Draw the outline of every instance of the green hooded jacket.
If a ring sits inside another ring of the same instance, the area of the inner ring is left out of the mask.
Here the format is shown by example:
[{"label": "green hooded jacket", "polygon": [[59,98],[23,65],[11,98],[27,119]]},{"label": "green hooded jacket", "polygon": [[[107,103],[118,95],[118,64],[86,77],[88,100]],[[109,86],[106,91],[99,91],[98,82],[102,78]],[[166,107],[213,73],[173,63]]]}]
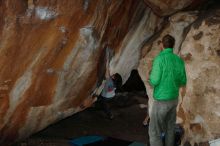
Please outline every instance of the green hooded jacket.
[{"label": "green hooded jacket", "polygon": [[180,57],[173,53],[173,48],[167,48],[162,51],[161,51],[159,55],[154,59],[152,69],[150,75],[149,81],[152,87],[153,86],[154,87],[154,91],[153,95],[154,99],[159,100],[173,100],[178,98],[179,94],[179,88],[186,85],[186,75],[184,62]]}]

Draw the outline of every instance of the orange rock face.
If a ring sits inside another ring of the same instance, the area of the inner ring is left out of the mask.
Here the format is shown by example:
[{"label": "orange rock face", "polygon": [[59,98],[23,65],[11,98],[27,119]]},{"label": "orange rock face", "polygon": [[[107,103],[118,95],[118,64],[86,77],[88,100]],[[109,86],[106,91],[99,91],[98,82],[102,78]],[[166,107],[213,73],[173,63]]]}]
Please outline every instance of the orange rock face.
[{"label": "orange rock face", "polygon": [[130,0],[116,1],[108,1],[96,0],[92,1],[86,0],[75,0],[77,1],[68,0],[56,1],[52,0],[48,1],[40,0],[17,1],[7,0],[5,1],[0,1],[0,54],[1,58],[0,63],[1,68],[0,77],[1,84],[0,89],[0,116],[0,128],[1,142],[6,144],[12,142],[17,139],[23,138],[43,128],[52,123],[75,113],[81,110],[79,106],[83,103],[84,99],[90,96],[98,81],[99,77],[103,76],[105,66],[102,55],[106,47],[111,47],[115,52],[119,51],[122,41],[128,33],[130,29],[136,29],[143,16],[147,8],[144,4],[137,1]]}]

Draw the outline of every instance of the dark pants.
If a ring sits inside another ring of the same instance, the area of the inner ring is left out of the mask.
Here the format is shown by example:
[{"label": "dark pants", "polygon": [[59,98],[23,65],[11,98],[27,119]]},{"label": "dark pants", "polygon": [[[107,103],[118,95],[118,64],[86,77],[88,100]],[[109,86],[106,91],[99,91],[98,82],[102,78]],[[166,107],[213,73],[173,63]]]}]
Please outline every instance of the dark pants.
[{"label": "dark pants", "polygon": [[178,102],[178,100],[174,100],[172,101],[154,101],[151,114],[150,117],[149,131],[150,143],[151,146],[163,146],[163,144],[161,136],[162,133],[165,133],[165,146],[174,146],[174,130],[176,119],[176,109]]},{"label": "dark pants", "polygon": [[100,95],[98,98],[99,98],[99,101],[101,105],[101,107],[105,113],[108,117],[111,117],[112,115],[111,109],[109,103],[110,102],[112,98],[109,99],[104,97]]}]

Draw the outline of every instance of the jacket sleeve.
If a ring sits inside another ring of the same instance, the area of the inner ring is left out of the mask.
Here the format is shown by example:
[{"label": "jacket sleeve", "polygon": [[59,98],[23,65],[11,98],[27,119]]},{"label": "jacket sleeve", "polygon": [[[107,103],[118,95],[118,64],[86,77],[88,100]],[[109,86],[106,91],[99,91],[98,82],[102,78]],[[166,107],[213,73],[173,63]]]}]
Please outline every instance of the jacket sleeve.
[{"label": "jacket sleeve", "polygon": [[153,86],[155,86],[159,84],[161,79],[162,72],[162,68],[161,67],[159,58],[155,58],[153,62],[153,64],[152,69],[150,74],[149,83]]},{"label": "jacket sleeve", "polygon": [[182,76],[181,80],[182,78],[180,85],[181,86],[185,86],[187,82],[187,80],[185,68],[185,63],[183,61],[183,68],[182,72]]}]

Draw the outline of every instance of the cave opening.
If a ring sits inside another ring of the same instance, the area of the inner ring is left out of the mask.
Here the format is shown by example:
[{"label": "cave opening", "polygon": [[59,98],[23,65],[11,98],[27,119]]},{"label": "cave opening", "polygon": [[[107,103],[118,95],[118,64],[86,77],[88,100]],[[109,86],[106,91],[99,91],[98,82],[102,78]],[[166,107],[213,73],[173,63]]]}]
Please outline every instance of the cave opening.
[{"label": "cave opening", "polygon": [[108,146],[113,145],[128,146],[136,145],[143,146],[148,140],[148,127],[143,125],[143,121],[148,113],[147,107],[142,107],[139,105],[147,105],[148,99],[145,86],[137,70],[132,70],[128,79],[121,87],[117,92],[116,96],[109,102],[111,109],[114,114],[114,119],[111,120],[107,118],[105,114],[101,108],[98,102],[96,102],[90,107],[85,110],[65,119],[60,121],[33,135],[21,143],[34,146],[40,143],[46,144],[50,144],[69,145],[78,146],[82,145],[95,146],[104,145]]}]

